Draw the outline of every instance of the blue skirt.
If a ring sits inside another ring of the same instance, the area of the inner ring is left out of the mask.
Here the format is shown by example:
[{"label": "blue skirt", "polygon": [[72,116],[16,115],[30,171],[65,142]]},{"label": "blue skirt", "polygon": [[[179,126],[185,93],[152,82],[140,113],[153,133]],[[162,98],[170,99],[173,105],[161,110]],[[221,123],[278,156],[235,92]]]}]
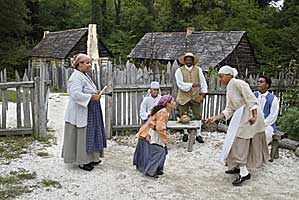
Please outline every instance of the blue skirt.
[{"label": "blue skirt", "polygon": [[135,165],[137,170],[144,174],[148,176],[153,176],[157,174],[160,170],[161,172],[164,170],[164,166],[166,158],[166,148],[156,144],[151,144],[145,139],[139,138],[138,141],[134,155],[133,161],[133,165]]},{"label": "blue skirt", "polygon": [[150,157],[150,144],[146,139],[140,138],[139,137],[138,141],[134,155],[133,161],[133,165],[135,165],[137,170],[143,173],[144,173],[145,167],[146,167]]}]

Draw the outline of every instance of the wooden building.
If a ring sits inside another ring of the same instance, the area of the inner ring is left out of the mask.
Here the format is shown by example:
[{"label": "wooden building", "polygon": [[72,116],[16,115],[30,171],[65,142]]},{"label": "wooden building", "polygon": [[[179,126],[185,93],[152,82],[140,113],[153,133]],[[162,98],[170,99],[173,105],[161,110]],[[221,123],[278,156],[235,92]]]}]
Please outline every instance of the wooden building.
[{"label": "wooden building", "polygon": [[210,67],[216,68],[217,69],[224,65],[229,65],[238,69],[240,74],[244,75],[247,74],[255,74],[257,70],[258,65],[252,46],[251,46],[245,31],[211,31],[191,32],[187,30],[187,32],[157,32],[145,34],[128,56],[129,59],[146,60],[156,60],[164,64],[170,61],[172,62],[182,55],[186,52],[189,51],[199,56],[200,61],[199,65],[204,71],[208,71]]},{"label": "wooden building", "polygon": [[[29,63],[30,68],[32,73],[35,74],[34,70],[35,71],[39,71],[38,69],[40,65],[46,65],[48,71],[49,77],[48,77],[51,81],[51,85],[60,90],[66,90],[66,83],[69,77],[72,72],[71,62],[71,58],[76,54],[80,53],[84,53],[90,55],[92,59],[92,69],[100,72],[100,65],[107,63],[112,56],[110,52],[105,46],[101,40],[98,40],[96,28],[96,24],[90,24],[88,28],[73,29],[69,30],[54,32],[45,32],[43,39],[32,49],[31,56]],[[98,72],[96,77],[94,77],[97,85],[100,85],[100,75]],[[65,68],[69,68],[65,74]]]}]

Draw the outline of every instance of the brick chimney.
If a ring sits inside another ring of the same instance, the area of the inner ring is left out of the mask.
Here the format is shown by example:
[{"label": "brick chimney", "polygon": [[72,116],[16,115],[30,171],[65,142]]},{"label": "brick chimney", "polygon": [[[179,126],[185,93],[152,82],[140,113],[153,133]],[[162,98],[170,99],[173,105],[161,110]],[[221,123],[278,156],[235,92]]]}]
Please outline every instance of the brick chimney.
[{"label": "brick chimney", "polygon": [[192,33],[193,31],[194,33],[195,29],[194,27],[187,27],[186,32],[186,37],[189,37]]}]

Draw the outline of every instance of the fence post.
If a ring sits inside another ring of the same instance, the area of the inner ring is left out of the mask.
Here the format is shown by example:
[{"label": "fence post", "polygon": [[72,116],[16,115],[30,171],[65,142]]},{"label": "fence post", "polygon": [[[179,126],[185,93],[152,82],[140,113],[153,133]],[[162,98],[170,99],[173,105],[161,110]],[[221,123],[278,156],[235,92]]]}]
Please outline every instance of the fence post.
[{"label": "fence post", "polygon": [[47,135],[46,124],[47,126],[46,111],[46,103],[45,88],[46,82],[45,84],[46,78],[45,63],[40,63],[40,81],[39,104],[39,125],[39,133],[41,136],[45,136]]},{"label": "fence post", "polygon": [[[105,95],[105,122],[107,138],[109,138],[109,140],[112,136],[112,129],[113,105],[113,100],[111,96]],[[110,62],[108,62],[107,67],[107,81],[106,79],[107,85],[107,91],[114,93],[113,92],[113,85],[112,68],[112,63]]]},{"label": "fence post", "polygon": [[40,79],[39,77],[35,77],[34,80],[34,131],[35,135],[39,136],[39,126],[40,120],[39,116],[40,112],[40,104],[39,106],[40,102],[39,100],[40,92]]},{"label": "fence post", "polygon": [[[21,128],[22,124],[21,115],[21,98],[20,87],[17,86],[16,89],[16,102],[17,106],[16,104],[17,116],[17,128]],[[16,81],[19,82],[20,82],[20,77],[16,69],[15,71]]]}]

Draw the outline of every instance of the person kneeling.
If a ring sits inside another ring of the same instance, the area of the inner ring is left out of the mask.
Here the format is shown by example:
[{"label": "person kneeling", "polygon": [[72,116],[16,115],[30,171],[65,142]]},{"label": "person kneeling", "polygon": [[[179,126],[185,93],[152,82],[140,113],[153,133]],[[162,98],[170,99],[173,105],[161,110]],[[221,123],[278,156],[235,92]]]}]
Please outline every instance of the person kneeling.
[{"label": "person kneeling", "polygon": [[166,130],[168,118],[170,111],[176,107],[176,103],[170,95],[163,95],[160,99],[157,105],[152,110],[149,117],[147,123],[143,125],[137,133],[138,141],[134,155],[133,164],[136,165],[136,169],[143,173],[144,175],[156,178],[158,178],[158,175],[163,175],[164,165],[166,159],[167,149],[167,144],[169,140]]}]

